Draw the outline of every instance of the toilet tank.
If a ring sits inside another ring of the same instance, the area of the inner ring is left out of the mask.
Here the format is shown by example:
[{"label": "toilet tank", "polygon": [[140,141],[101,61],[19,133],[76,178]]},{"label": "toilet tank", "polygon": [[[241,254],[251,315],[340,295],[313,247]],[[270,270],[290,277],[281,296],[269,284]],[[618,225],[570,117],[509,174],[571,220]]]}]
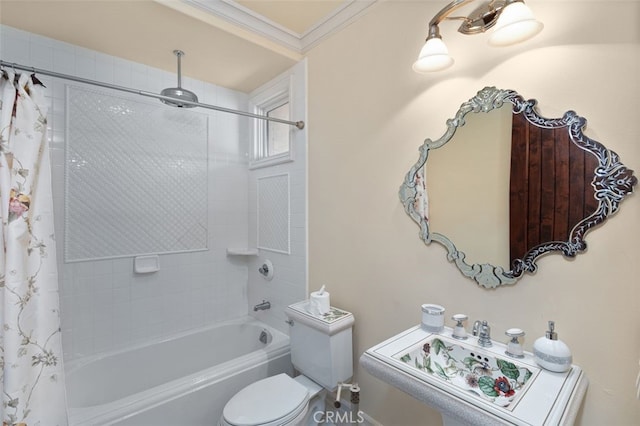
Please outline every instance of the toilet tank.
[{"label": "toilet tank", "polygon": [[331,306],[329,313],[324,315],[314,315],[307,310],[308,300],[287,306],[285,312],[290,321],[290,339],[292,364],[298,371],[327,389],[334,390],[339,382],[348,382],[353,375],[352,338],[352,328],[354,320],[353,314]]}]

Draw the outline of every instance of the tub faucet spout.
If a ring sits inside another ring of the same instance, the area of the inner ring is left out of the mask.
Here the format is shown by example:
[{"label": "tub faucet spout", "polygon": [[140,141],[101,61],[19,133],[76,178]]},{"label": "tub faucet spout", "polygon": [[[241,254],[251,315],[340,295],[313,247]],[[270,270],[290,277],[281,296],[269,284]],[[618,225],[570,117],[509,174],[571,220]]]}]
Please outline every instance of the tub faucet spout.
[{"label": "tub faucet spout", "polygon": [[253,310],[256,312],[260,310],[265,310],[270,309],[271,305],[269,301],[263,300],[262,302],[254,306]]}]

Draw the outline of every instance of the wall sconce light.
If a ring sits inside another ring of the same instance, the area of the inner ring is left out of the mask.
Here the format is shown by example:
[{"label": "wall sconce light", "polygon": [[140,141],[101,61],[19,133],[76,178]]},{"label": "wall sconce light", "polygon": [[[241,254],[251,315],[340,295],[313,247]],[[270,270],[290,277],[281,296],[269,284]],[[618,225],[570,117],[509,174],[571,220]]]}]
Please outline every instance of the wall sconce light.
[{"label": "wall sconce light", "polygon": [[475,0],[454,0],[437,13],[429,23],[429,33],[425,44],[421,50],[417,60],[413,65],[413,70],[419,73],[424,73],[443,70],[451,66],[454,62],[453,58],[449,55],[448,50],[440,35],[439,24],[444,20],[463,20],[458,30],[461,34],[470,35],[482,33],[493,27],[493,31],[488,41],[491,46],[506,46],[518,43],[533,37],[542,30],[543,24],[536,20],[530,9],[525,5],[523,0],[493,0],[485,1],[466,17],[449,17],[452,12],[474,1]]}]

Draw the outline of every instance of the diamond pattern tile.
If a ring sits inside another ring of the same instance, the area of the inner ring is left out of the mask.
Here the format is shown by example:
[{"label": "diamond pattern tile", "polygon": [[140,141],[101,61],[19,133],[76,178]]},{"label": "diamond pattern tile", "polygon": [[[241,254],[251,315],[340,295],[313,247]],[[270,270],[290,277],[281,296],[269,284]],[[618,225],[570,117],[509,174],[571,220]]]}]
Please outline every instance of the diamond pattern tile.
[{"label": "diamond pattern tile", "polygon": [[290,253],[290,215],[289,192],[289,174],[283,174],[259,178],[257,179],[257,194],[258,198],[257,202],[258,224],[258,248],[265,249],[279,252]]},{"label": "diamond pattern tile", "polygon": [[69,86],[67,94],[67,124],[65,178],[65,261],[74,261],[128,256],[144,254],[200,250],[207,248],[207,116],[193,111],[169,107],[157,102],[134,100],[102,91]]}]

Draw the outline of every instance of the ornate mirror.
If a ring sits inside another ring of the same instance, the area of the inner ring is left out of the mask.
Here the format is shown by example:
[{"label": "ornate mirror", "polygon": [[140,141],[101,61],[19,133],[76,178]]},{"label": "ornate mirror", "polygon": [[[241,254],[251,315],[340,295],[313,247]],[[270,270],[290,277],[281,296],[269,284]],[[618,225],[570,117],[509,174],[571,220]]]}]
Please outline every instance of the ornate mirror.
[{"label": "ornate mirror", "polygon": [[585,119],[568,110],[562,118],[550,119],[537,114],[536,100],[526,100],[514,91],[487,87],[462,105],[453,119],[448,120],[446,133],[437,140],[426,139],[420,150],[419,159],[407,174],[398,192],[407,214],[420,225],[420,238],[427,244],[436,241],[446,248],[449,261],[454,262],[463,274],[486,288],[515,283],[524,273],[535,273],[537,257],[556,251],[570,258],[586,250],[585,234],[617,211],[624,197],[632,193],[638,179],[621,163],[617,154],[584,135]]}]

